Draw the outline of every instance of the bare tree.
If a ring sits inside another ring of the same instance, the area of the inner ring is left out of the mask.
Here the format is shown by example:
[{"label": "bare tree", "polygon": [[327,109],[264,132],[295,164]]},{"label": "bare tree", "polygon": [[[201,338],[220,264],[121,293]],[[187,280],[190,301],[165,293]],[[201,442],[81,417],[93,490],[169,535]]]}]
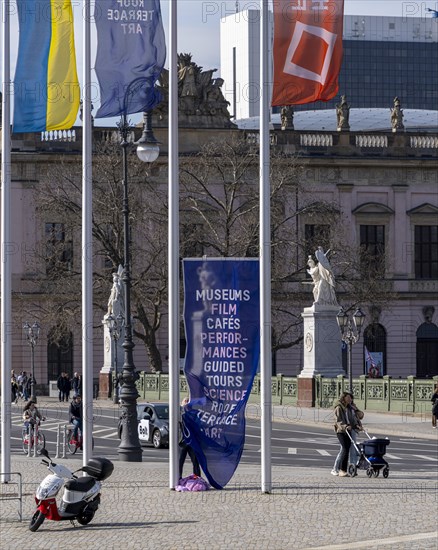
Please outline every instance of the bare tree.
[{"label": "bare tree", "polygon": [[[302,341],[302,308],[311,303],[310,289],[301,283],[307,279],[307,258],[319,246],[332,250],[331,262],[336,274],[338,295],[350,307],[357,303],[375,305],[387,303],[391,296],[387,283],[381,278],[382,268],[375,254],[373,263],[365,260],[368,251],[348,247],[339,205],[323,199],[316,183],[310,183],[304,178],[305,160],[272,150],[270,182],[272,267],[272,351],[293,347]],[[207,142],[199,153],[181,158],[181,229],[180,234],[181,256],[257,257],[259,252],[259,164],[258,145],[243,133],[236,132],[226,141]],[[52,165],[37,190],[38,215],[47,222],[36,276],[40,290],[48,299],[39,302],[56,328],[50,338],[61,340],[67,331],[79,320],[81,273],[80,245],[81,209],[81,179],[77,169],[79,159],[64,158],[60,164]],[[162,359],[156,338],[167,307],[167,187],[158,169],[147,172],[132,150],[129,163],[131,247],[132,253],[132,311],[136,321],[134,335],[145,344],[151,371],[162,370]],[[93,204],[94,270],[93,276],[95,309],[105,312],[112,274],[123,261],[122,172],[120,146],[107,143],[98,147],[93,156]],[[306,219],[311,230],[303,232],[301,219]]]},{"label": "bare tree", "polygon": [[[37,190],[37,206],[40,218],[54,221],[46,224],[46,228],[53,225],[53,235],[46,234],[38,249],[41,257],[39,279],[42,292],[48,296],[43,305],[46,310],[43,314],[59,329],[51,334],[52,340],[60,339],[67,329],[80,320],[81,256],[80,244],[81,212],[81,179],[77,169],[77,162],[73,165],[65,159],[58,164],[51,166]],[[129,167],[129,188],[132,278],[132,312],[136,320],[133,334],[145,344],[151,371],[162,370],[162,358],[157,345],[156,334],[160,327],[167,295],[167,207],[164,187],[157,185],[154,177],[137,158],[134,152],[130,150]],[[111,273],[124,263],[122,197],[122,167],[121,148],[115,144],[107,143],[97,147],[93,155],[93,210],[92,223],[93,245],[93,287],[94,305],[97,310],[105,311],[108,298]]]},{"label": "bare tree", "polygon": [[[339,291],[347,302],[381,304],[391,299],[386,286],[376,279],[379,267],[374,263],[376,269],[360,270],[360,265],[371,265],[364,260],[364,252],[348,246],[340,208],[336,202],[323,199],[317,184],[305,180],[304,173],[306,161],[294,155],[287,155],[271,149],[270,197],[271,210],[272,340],[272,351],[293,347],[302,341],[302,324],[301,311],[309,302],[311,295],[302,282],[306,280],[307,257],[320,246],[334,251],[332,258],[338,278]],[[182,209],[182,221],[188,250],[183,250],[183,255],[207,255],[223,257],[238,257],[259,256],[259,164],[258,145],[245,134],[236,132],[229,140],[206,143],[198,154],[187,157],[181,161]],[[300,221],[304,216],[312,233],[303,233]]]}]

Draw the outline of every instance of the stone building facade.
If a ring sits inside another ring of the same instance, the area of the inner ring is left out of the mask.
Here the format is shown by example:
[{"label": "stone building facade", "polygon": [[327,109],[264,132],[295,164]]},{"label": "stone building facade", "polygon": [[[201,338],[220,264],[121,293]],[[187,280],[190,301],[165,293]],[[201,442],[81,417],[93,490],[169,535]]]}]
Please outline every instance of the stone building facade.
[{"label": "stone building facade", "polygon": [[[364,345],[372,352],[382,353],[384,373],[396,378],[411,375],[431,377],[438,374],[438,170],[437,162],[438,134],[433,132],[339,132],[282,130],[276,125],[271,133],[272,148],[287,155],[294,155],[303,167],[303,179],[317,190],[318,199],[336,202],[342,215],[343,230],[349,245],[362,246],[385,258],[381,280],[393,298],[383,307],[376,307],[371,301],[360,305],[367,316],[361,341],[353,347],[353,375],[364,374]],[[81,331],[74,330],[70,341],[61,349],[48,342],[48,335],[52,327],[45,326],[43,313],[45,297],[40,291],[35,275],[26,268],[28,257],[43,238],[48,225],[63,222],[40,216],[35,207],[34,190],[45,176],[48,164],[57,162],[61,155],[80,170],[81,158],[81,127],[76,127],[69,133],[13,136],[12,155],[12,217],[13,255],[12,264],[13,296],[13,367],[16,371],[29,370],[30,354],[22,329],[23,322],[32,320],[32,313],[25,306],[31,302],[41,304],[41,311],[35,312],[42,327],[40,340],[35,349],[36,381],[44,386],[64,370],[70,373],[81,369]],[[180,128],[180,154],[194,153],[209,139],[226,138],[240,129],[232,128]],[[303,368],[302,342],[296,346],[278,351],[274,358],[274,372],[297,376]],[[312,302],[311,290],[302,286],[306,276],[304,269],[303,275],[273,288],[273,299],[288,299],[287,307],[295,308],[294,295],[305,295],[309,306]],[[103,332],[101,324],[102,313],[95,311],[94,376],[97,380],[103,364]],[[162,143],[160,156],[154,169],[161,176],[163,185],[167,185],[167,128],[156,128],[156,137]],[[313,232],[319,223],[305,210],[298,218],[299,230],[302,235]],[[137,344],[134,353],[137,370],[149,370],[144,346]],[[167,326],[164,322],[157,342],[167,371]],[[116,139],[116,130],[94,127],[94,141]],[[243,131],[247,138],[257,141],[257,131]],[[302,251],[299,260],[305,267],[307,258]],[[343,294],[339,287],[338,300],[342,304]],[[328,227],[328,234],[336,231],[337,227]],[[112,286],[108,280],[108,294]]]}]

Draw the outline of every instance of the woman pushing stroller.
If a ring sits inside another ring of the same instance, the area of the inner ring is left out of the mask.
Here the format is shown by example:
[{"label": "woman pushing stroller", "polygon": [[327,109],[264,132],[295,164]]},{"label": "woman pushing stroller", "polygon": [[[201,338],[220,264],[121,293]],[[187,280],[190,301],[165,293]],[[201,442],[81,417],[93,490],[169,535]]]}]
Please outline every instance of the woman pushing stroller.
[{"label": "woman pushing stroller", "polygon": [[363,413],[353,404],[353,397],[349,392],[344,392],[335,406],[334,412],[335,420],[334,428],[341,447],[339,459],[339,477],[344,477],[348,476],[348,462],[350,449],[352,442],[352,438],[348,435],[363,429],[360,421],[363,417]]}]

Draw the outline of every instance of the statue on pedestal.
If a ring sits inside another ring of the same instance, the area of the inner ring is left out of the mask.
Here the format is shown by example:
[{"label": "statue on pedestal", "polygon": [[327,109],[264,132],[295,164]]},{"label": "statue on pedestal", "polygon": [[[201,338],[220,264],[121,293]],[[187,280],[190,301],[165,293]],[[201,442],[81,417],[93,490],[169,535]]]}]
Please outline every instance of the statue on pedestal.
[{"label": "statue on pedestal", "polygon": [[308,257],[308,263],[309,268],[307,271],[311,276],[313,280],[313,286],[314,304],[327,305],[338,305],[335,292],[335,280],[332,268],[327,257],[328,251],[325,253],[320,245],[317,251],[315,251],[315,255],[319,263],[317,265],[311,256]]},{"label": "statue on pedestal", "polygon": [[392,132],[396,132],[400,130],[404,130],[403,117],[404,117],[403,112],[401,108],[401,103],[399,98],[395,96],[394,101],[394,106],[391,110],[391,118]]},{"label": "statue on pedestal", "polygon": [[294,130],[293,120],[294,112],[292,107],[290,106],[283,106],[281,109],[281,130],[288,130],[286,129]]},{"label": "statue on pedestal", "polygon": [[350,107],[346,100],[346,96],[342,94],[340,104],[336,105],[337,123],[337,131],[346,131],[350,129],[349,120]]},{"label": "statue on pedestal", "polygon": [[117,272],[113,273],[113,284],[108,302],[108,308],[107,313],[105,317],[112,314],[116,320],[120,314],[124,317],[125,311],[125,304],[124,289],[122,281],[123,272],[124,270],[122,266],[120,265]]}]

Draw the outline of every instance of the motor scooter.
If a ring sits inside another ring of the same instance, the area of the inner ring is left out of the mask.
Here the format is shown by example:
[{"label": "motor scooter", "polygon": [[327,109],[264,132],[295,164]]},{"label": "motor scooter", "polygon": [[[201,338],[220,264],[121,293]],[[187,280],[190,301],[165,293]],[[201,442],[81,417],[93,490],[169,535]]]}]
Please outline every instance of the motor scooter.
[{"label": "motor scooter", "polygon": [[[86,525],[91,522],[100,503],[101,481],[105,480],[112,474],[114,467],[113,463],[105,458],[92,458],[88,460],[87,465],[73,472],[64,466],[53,462],[46,449],[42,449],[41,453],[44,457],[41,462],[46,465],[51,474],[47,475],[36,490],[35,499],[37,507],[30,521],[29,527],[30,531],[37,531],[45,519],[56,521],[69,520],[73,523],[75,521],[82,525]],[[64,490],[59,509],[57,505],[56,496],[64,485]],[[88,474],[83,477],[76,476],[79,471]]]}]

